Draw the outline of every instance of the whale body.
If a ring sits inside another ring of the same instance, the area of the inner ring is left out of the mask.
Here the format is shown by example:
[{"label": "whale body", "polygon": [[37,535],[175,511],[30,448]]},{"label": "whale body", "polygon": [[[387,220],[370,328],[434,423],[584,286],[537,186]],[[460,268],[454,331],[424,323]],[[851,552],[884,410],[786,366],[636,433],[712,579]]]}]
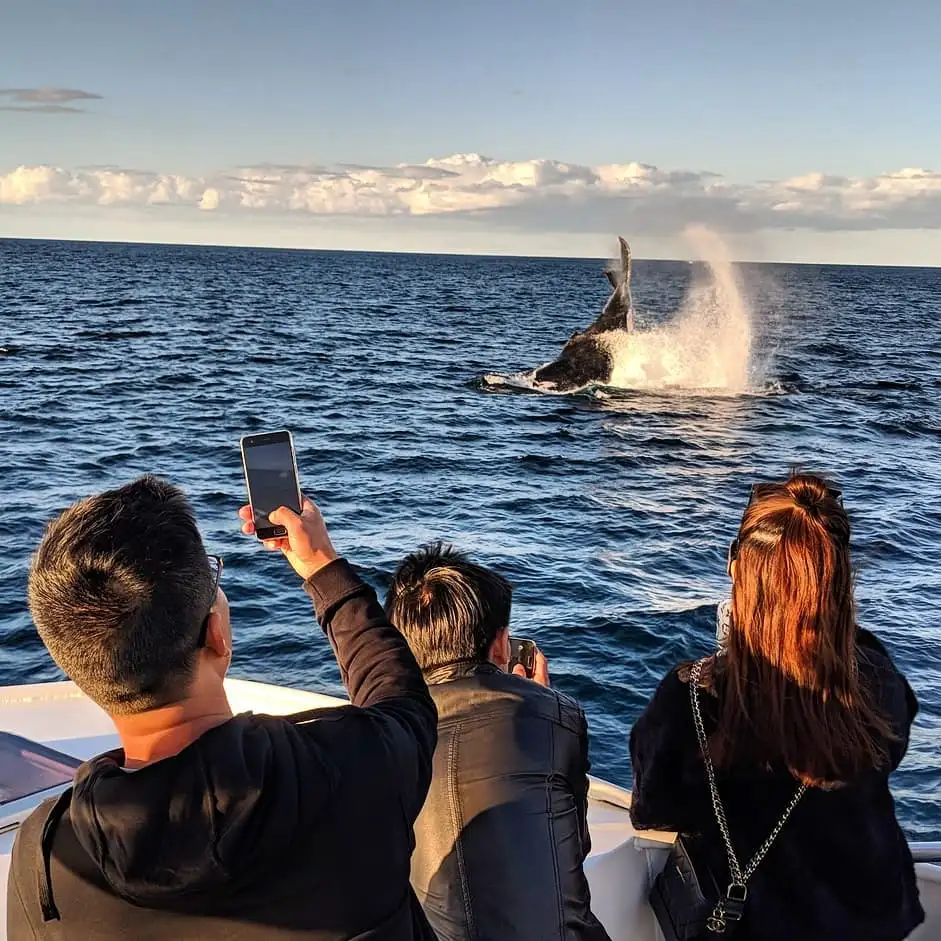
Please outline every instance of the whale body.
[{"label": "whale body", "polygon": [[604,272],[612,287],[612,293],[599,317],[585,331],[574,333],[565,345],[557,359],[537,369],[533,375],[533,383],[539,387],[561,392],[579,389],[594,383],[607,384],[611,377],[613,361],[607,334],[617,331],[634,331],[634,314],[630,289],[631,267],[631,253],[628,244],[623,238],[619,238],[619,261],[614,268],[609,268]]}]

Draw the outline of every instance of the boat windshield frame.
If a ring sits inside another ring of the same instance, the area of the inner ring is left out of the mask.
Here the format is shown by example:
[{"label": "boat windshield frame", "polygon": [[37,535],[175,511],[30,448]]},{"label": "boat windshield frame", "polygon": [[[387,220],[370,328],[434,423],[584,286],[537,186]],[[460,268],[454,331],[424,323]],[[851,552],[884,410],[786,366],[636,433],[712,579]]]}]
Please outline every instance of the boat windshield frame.
[{"label": "boat windshield frame", "polygon": [[80,760],[50,747],[7,731],[0,731],[0,816],[11,805],[39,793],[70,784],[76,770],[81,764]]}]

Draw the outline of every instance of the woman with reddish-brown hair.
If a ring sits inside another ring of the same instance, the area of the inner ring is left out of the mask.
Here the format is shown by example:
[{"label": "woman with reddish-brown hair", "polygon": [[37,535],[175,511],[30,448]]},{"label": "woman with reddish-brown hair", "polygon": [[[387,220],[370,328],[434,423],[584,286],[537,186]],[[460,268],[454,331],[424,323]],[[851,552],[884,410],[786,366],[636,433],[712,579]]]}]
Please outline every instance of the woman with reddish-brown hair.
[{"label": "woman with reddish-brown hair", "polygon": [[717,654],[670,670],[630,734],[634,784],[631,815],[637,829],[678,830],[679,838],[651,892],[651,902],[667,939],[709,939],[732,933],[742,941],[897,941],[906,937],[923,919],[911,855],[895,815],[888,777],[904,757],[918,702],[879,640],[856,624],[850,555],[850,526],[839,492],[818,476],[797,473],[784,483],[756,484],[728,556],[732,587],[727,636]]}]

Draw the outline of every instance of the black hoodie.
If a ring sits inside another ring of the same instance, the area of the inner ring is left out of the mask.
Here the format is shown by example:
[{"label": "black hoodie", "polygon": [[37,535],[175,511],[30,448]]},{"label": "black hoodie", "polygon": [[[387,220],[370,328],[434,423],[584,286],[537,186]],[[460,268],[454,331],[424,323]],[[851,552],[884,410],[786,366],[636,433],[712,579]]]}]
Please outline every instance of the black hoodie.
[{"label": "black hoodie", "polygon": [[436,711],[408,645],[387,620],[372,591],[342,559],[328,566],[305,584],[333,646],[352,705],[284,717],[240,715],[206,733],[179,754],[129,773],[120,750],[95,758],[78,769],[73,788],[37,809],[24,824],[15,843],[8,889],[8,940],[181,941],[185,939],[348,939],[352,941],[429,941],[434,937],[409,886],[412,827],[428,788],[436,736]]}]

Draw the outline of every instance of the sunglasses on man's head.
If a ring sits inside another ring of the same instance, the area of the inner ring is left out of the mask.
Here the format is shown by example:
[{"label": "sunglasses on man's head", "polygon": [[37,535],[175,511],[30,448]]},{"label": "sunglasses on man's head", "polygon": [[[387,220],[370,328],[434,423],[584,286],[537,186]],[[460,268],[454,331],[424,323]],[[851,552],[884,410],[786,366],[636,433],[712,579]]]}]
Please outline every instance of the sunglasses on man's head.
[{"label": "sunglasses on man's head", "polygon": [[209,608],[203,620],[197,642],[197,648],[201,648],[205,646],[208,628],[208,623],[218,592],[223,566],[223,561],[221,557],[217,556],[208,556],[209,565],[214,574],[214,583],[210,601]]}]

